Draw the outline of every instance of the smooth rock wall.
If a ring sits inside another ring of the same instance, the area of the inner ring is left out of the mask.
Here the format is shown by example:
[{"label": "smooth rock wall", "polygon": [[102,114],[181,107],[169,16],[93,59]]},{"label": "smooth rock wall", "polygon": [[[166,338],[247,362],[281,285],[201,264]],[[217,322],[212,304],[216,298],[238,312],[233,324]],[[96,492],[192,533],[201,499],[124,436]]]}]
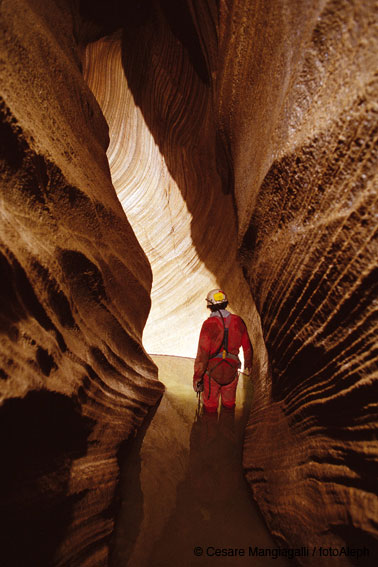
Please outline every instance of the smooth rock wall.
[{"label": "smooth rock wall", "polygon": [[1,252],[0,376],[1,380],[0,430],[2,452],[0,509],[2,519],[0,559],[1,566],[105,565],[107,561],[107,542],[113,527],[112,505],[118,472],[117,451],[121,441],[134,433],[148,409],[162,394],[162,386],[156,379],[156,368],[141,346],[141,335],[150,306],[151,270],[120,205],[111,182],[107,159],[108,129],[99,107],[82,77],[76,26],[79,20],[70,2],[6,0],[0,5],[1,25]]},{"label": "smooth rock wall", "polygon": [[[231,190],[218,171],[216,131],[213,119],[211,86],[198,73],[185,46],[181,43],[185,38],[184,32],[195,34],[184,15],[184,22],[178,22],[181,10],[167,10],[165,4],[151,3],[151,13],[144,14],[141,22],[130,6],[124,16],[124,30],[87,46],[84,63],[85,76],[108,121],[111,141],[107,152],[113,182],[122,205],[153,270],[152,308],[143,336],[143,343],[148,352],[189,356],[195,357],[201,324],[208,315],[205,299],[208,291],[219,286],[224,287],[229,295],[231,308],[237,311],[244,308],[246,320],[262,349],[256,349],[256,364],[263,365],[264,351],[258,317],[251,295],[237,260],[237,223]],[[222,173],[228,164],[222,159]],[[176,30],[179,23],[186,29]]]}]

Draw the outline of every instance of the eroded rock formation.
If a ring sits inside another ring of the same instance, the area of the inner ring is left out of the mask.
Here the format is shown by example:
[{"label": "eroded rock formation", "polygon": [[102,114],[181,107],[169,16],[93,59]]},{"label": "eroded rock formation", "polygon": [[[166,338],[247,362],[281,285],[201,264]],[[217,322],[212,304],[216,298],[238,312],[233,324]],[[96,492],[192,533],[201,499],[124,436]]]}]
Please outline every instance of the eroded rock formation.
[{"label": "eroded rock formation", "polygon": [[[273,139],[286,137],[260,187],[242,248],[243,264],[258,307],[271,366],[271,392],[261,390],[248,430],[245,451],[245,466],[257,499],[262,502],[272,529],[283,541],[339,546],[345,543],[370,550],[370,558],[364,558],[367,564],[374,564],[377,556],[377,479],[378,465],[376,392],[377,388],[377,109],[378,82],[375,73],[378,38],[372,3],[329,2],[323,7],[304,52],[294,86],[288,91]],[[341,557],[335,560],[343,565],[356,559]]]},{"label": "eroded rock formation", "polygon": [[[138,39],[138,27],[129,23],[122,40],[120,33],[87,46],[85,62],[85,76],[103,111],[110,128],[110,144],[107,152],[114,185],[131,225],[153,268],[152,307],[143,337],[144,345],[148,352],[195,356],[199,331],[203,318],[207,316],[205,299],[208,290],[222,284],[229,286],[234,308],[244,303],[250,307],[246,312],[251,325],[256,326],[256,312],[237,259],[237,243],[236,221],[232,196],[229,189],[222,186],[222,179],[217,172],[216,153],[216,134],[208,88],[198,77],[188,55],[171,31],[164,15],[155,8],[156,19],[146,19],[143,32]],[[156,81],[161,81],[161,95],[155,100]],[[146,46],[145,34],[158,36]],[[159,61],[159,79],[153,63]],[[143,78],[138,77],[143,68]]]},{"label": "eroded rock formation", "polygon": [[1,2],[2,71],[1,142],[1,399],[0,422],[2,455],[1,478],[1,565],[101,565],[106,563],[108,538],[113,526],[111,508],[118,471],[116,451],[121,441],[134,432],[149,408],[162,394],[162,385],[156,381],[156,368],[142,348],[141,335],[150,305],[151,272],[147,260],[128,223],[112,186],[105,152],[108,141],[107,125],[93,96],[82,78],[78,49],[73,37],[74,21],[69,2]]},{"label": "eroded rock formation", "polygon": [[[289,545],[364,545],[377,553],[376,262],[376,171],[377,83],[375,73],[377,38],[373,0],[280,0],[276,2],[164,0],[140,4],[59,1],[47,11],[47,2],[7,2],[2,3],[4,50],[4,183],[3,217],[5,290],[3,349],[4,401],[4,421],[25,402],[27,416],[47,402],[33,391],[41,389],[78,438],[59,439],[57,455],[65,454],[63,482],[45,500],[57,503],[61,495],[82,495],[79,504],[70,504],[67,516],[74,523],[55,557],[78,561],[82,548],[97,566],[107,556],[103,539],[112,527],[109,517],[98,523],[98,513],[110,499],[116,475],[114,451],[122,436],[127,436],[160,392],[152,365],[139,344],[149,305],[151,274],[138,240],[154,269],[153,307],[144,338],[150,351],[191,355],[204,312],[193,315],[212,283],[225,287],[234,308],[244,317],[255,340],[256,390],[245,446],[244,465],[255,496],[275,537]],[[100,110],[81,76],[81,55],[85,77],[96,96],[110,128],[109,160],[114,184],[137,238],[132,232],[111,185],[106,157],[107,129]],[[49,438],[43,444],[51,458],[32,478],[32,483],[58,469]],[[82,492],[93,465],[104,480],[98,494]],[[266,355],[252,296],[256,302],[271,368],[266,372]],[[50,417],[42,415],[38,432]]]},{"label": "eroded rock formation", "polygon": [[[376,283],[376,103],[375,62],[377,42],[373,3],[311,2],[242,3],[187,3],[187,10],[175,11],[171,2],[154,2],[148,14],[126,13],[123,33],[92,46],[87,54],[88,78],[116,139],[108,154],[121,200],[134,199],[132,159],[140,160],[143,144],[135,142],[139,133],[146,133],[140,113],[165,159],[150,169],[164,177],[168,168],[170,180],[152,185],[146,165],[142,172],[145,209],[153,194],[163,195],[168,185],[176,242],[182,243],[186,235],[178,189],[192,215],[191,236],[197,256],[231,295],[234,289],[227,275],[234,270],[235,244],[239,243],[239,259],[261,315],[270,364],[270,376],[260,375],[246,440],[245,467],[255,495],[276,537],[290,546],[360,544],[376,551],[376,407],[375,403]],[[165,287],[157,285],[155,291],[158,304],[176,288],[183,289],[191,276],[189,260],[187,272],[174,271],[174,282],[165,277]],[[159,278],[158,258],[170,246],[166,230],[149,252],[148,237],[138,236]],[[237,228],[226,228],[229,193],[234,197]],[[235,307],[252,323],[251,301],[243,302],[242,286]],[[102,65],[109,82],[97,80],[96,65]],[[167,307],[181,320],[175,302]],[[139,208],[131,219],[137,231]],[[193,332],[182,318],[180,328]],[[164,353],[166,336],[158,337]],[[148,226],[154,231],[152,211]],[[169,335],[169,344],[181,344]],[[121,57],[125,78],[121,78]]]}]

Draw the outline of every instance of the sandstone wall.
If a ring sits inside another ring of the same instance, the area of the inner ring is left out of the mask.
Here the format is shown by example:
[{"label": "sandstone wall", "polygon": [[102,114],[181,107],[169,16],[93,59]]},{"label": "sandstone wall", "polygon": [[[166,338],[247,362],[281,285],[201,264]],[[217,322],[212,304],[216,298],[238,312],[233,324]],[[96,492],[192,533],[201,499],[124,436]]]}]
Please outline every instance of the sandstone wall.
[{"label": "sandstone wall", "polygon": [[76,40],[78,19],[69,2],[58,2],[13,0],[1,2],[1,229],[1,355],[1,391],[0,430],[2,454],[1,479],[1,566],[106,565],[108,538],[113,526],[112,502],[118,473],[117,450],[121,441],[133,433],[150,406],[162,395],[162,385],[156,381],[156,368],[141,346],[141,335],[150,306],[151,271],[148,262],[129,225],[112,186],[105,152],[108,144],[107,125],[91,92],[83,81],[78,46]]},{"label": "sandstone wall", "polygon": [[[190,231],[196,257],[215,277],[231,296],[235,308],[247,319],[252,335],[258,334],[252,303],[238,275],[232,282],[227,275],[239,273],[234,260],[237,244],[241,264],[260,313],[270,364],[270,375],[260,373],[246,439],[244,463],[251,486],[268,523],[278,540],[290,545],[366,545],[372,554],[377,549],[376,444],[376,213],[376,96],[375,65],[377,37],[373,2],[319,1],[286,1],[274,2],[188,2],[177,9],[172,2],[150,2],[150,11],[125,10],[121,35],[88,51],[89,68],[96,57],[110,65],[122,45],[123,68],[128,99],[126,115],[136,104],[163,157],[170,176],[168,197],[175,202],[178,188],[192,217]],[[121,156],[120,113],[112,116],[111,91],[92,78],[91,82],[117,138],[116,156]],[[194,277],[191,271],[165,279],[165,295],[174,298],[174,285]],[[133,181],[122,173],[110,154],[112,168],[120,182],[119,193]],[[129,143],[140,152],[135,131],[135,122],[128,120]],[[228,224],[231,197],[234,205],[236,228]],[[168,228],[154,250],[156,256],[166,244]],[[259,365],[264,369],[262,345],[256,348]],[[182,226],[175,234],[183,242],[188,229]],[[183,327],[185,317],[174,308],[174,315]],[[131,165],[133,152],[128,148],[124,153]],[[179,206],[175,206],[173,219],[181,219]],[[121,110],[121,96],[112,95]]]},{"label": "sandstone wall", "polygon": [[[224,287],[235,310],[244,317],[255,340],[255,396],[246,437],[244,463],[252,490],[276,539],[292,546],[337,544],[364,545],[377,551],[376,260],[376,69],[377,34],[373,0],[193,1],[154,0],[143,5],[113,2],[73,3],[74,13],[63,0],[47,11],[45,0],[1,4],[3,48],[3,170],[4,303],[2,323],[3,431],[9,430],[13,415],[40,416],[25,442],[23,427],[6,437],[10,464],[21,458],[14,448],[21,445],[23,458],[34,463],[18,483],[26,492],[7,501],[17,511],[27,499],[31,515],[39,501],[49,511],[67,503],[63,526],[56,525],[47,559],[61,542],[56,561],[100,565],[106,555],[104,540],[112,525],[111,515],[98,515],[111,500],[116,469],[115,450],[120,439],[128,435],[160,393],[154,369],[139,343],[148,310],[151,275],[146,259],[127,222],[112,187],[106,159],[107,129],[97,104],[82,80],[81,66],[102,107],[113,136],[108,155],[117,190],[144,251],[156,268],[149,347],[158,352],[186,348],[184,337],[195,342],[202,313],[193,321],[187,318],[202,301],[207,281]],[[267,375],[264,346],[251,292],[257,304],[271,367]],[[109,34],[113,34],[88,48],[86,55],[76,46]],[[9,465],[8,479],[24,467]],[[59,422],[67,423],[67,437],[61,436]],[[48,429],[59,444],[40,435]],[[98,492],[88,491],[93,481],[99,482]]]},{"label": "sandstone wall", "polygon": [[[214,120],[210,85],[200,78],[192,63],[190,54],[174,34],[181,10],[168,11],[156,2],[149,13],[138,16],[131,7],[124,15],[124,30],[87,46],[84,62],[84,75],[103,111],[110,128],[110,144],[107,153],[113,181],[119,198],[138,239],[150,262],[153,269],[152,308],[143,336],[143,343],[148,352],[189,356],[195,357],[201,324],[208,315],[205,298],[210,289],[220,286],[226,287],[234,310],[240,310],[242,303],[248,321],[258,342],[262,342],[257,313],[237,259],[237,227],[231,187],[217,169],[217,137]],[[256,364],[263,364],[263,349],[256,358]],[[186,18],[181,24],[185,29],[189,22]],[[228,167],[222,160],[222,172]]]},{"label": "sandstone wall", "polygon": [[[299,67],[286,78],[289,88],[274,109],[279,115],[272,127],[271,145],[274,158],[256,196],[254,192],[256,173],[250,169],[250,195],[241,189],[239,200],[254,208],[241,250],[241,259],[259,311],[271,368],[271,390],[260,389],[247,433],[244,462],[249,480],[274,533],[292,546],[296,544],[366,546],[371,555],[366,564],[375,564],[378,549],[377,536],[377,357],[377,79],[375,72],[378,41],[376,16],[372,2],[328,2],[323,5],[308,42],[304,46]],[[237,152],[241,165],[249,159],[242,146]],[[328,561],[344,565],[353,559],[331,557]],[[244,170],[242,165],[236,171],[236,192],[241,186],[237,183],[239,171],[243,184]],[[237,100],[245,108],[245,92]],[[316,566],[320,558],[316,557],[311,561]]]}]

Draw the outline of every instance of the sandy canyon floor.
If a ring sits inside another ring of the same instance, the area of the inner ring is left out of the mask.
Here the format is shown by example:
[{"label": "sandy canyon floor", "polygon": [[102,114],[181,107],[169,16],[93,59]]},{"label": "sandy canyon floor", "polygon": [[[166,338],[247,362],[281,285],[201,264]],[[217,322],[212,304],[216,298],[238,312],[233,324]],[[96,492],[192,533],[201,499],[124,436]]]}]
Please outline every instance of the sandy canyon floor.
[{"label": "sandy canyon floor", "polygon": [[[241,460],[243,433],[253,394],[252,384],[240,376],[235,414],[220,410],[216,416],[198,413],[197,399],[191,385],[192,379],[193,359],[168,356],[152,356],[159,369],[159,377],[166,387],[166,393],[146,424],[127,448],[127,457],[121,463],[121,509],[117,520],[111,560],[111,567],[144,566],[151,565],[155,567],[217,565],[287,565],[283,558],[249,557],[249,548],[276,548],[250,495],[242,473]],[[214,555],[216,548],[244,550],[245,555],[219,556]]]}]

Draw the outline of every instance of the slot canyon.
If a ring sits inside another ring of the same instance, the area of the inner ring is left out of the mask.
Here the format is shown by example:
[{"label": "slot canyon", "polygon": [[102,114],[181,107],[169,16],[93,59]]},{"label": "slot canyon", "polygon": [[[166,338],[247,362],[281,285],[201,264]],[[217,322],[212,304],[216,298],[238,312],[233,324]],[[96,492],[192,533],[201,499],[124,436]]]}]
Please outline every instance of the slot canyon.
[{"label": "slot canyon", "polygon": [[[168,389],[192,388],[190,372],[206,310],[205,297],[209,289],[220,287],[228,294],[231,311],[243,317],[253,344],[252,398],[248,403],[240,467],[276,547],[349,549],[349,554],[296,558],[297,564],[334,566],[377,565],[378,546],[378,278],[377,207],[378,19],[376,0],[93,0],[1,0],[1,103],[0,140],[1,211],[0,380],[1,494],[0,567],[108,566],[119,501],[120,464],[160,402],[163,420]],[[169,364],[178,371],[172,386],[163,382]],[[192,555],[180,558],[181,565],[208,565]],[[168,423],[180,439],[179,423]],[[167,451],[175,451],[172,435],[167,442]],[[354,549],[364,549],[364,557],[353,555]]]}]

